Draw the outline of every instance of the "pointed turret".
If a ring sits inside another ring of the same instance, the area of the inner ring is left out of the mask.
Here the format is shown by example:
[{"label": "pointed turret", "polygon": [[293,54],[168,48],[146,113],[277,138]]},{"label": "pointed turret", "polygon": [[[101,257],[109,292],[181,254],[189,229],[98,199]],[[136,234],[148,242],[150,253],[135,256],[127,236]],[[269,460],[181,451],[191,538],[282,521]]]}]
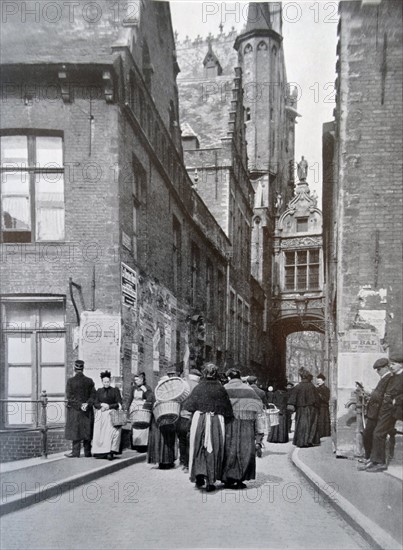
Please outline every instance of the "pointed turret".
[{"label": "pointed turret", "polygon": [[267,3],[263,2],[251,2],[249,4],[247,20],[246,26],[245,33],[256,30],[268,29],[272,29],[269,7]]},{"label": "pointed turret", "polygon": [[242,41],[254,36],[269,36],[280,41],[282,40],[281,33],[281,2],[276,2],[272,3],[266,2],[251,2],[249,3],[247,20],[245,29],[237,38],[234,45],[234,47],[237,51]]}]

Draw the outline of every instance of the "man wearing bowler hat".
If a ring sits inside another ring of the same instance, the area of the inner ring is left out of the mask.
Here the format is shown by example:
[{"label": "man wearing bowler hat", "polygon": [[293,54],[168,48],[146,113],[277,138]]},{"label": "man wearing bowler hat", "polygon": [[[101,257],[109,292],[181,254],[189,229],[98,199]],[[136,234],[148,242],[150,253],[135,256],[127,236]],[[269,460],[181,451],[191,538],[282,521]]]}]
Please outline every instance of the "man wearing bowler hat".
[{"label": "man wearing bowler hat", "polygon": [[359,462],[364,462],[365,466],[359,469],[365,469],[369,466],[374,432],[378,421],[379,413],[383,400],[385,390],[392,375],[389,366],[389,360],[386,358],[380,358],[373,363],[373,368],[377,373],[379,375],[380,379],[376,387],[371,394],[367,405],[366,424],[365,428],[362,433],[363,437],[363,443],[365,451],[365,459],[359,459]]},{"label": "man wearing bowler hat", "polygon": [[76,374],[67,380],[66,390],[67,408],[67,414],[65,432],[65,438],[72,441],[72,453],[64,455],[69,458],[79,458],[81,449],[81,441],[83,441],[85,457],[91,457],[91,444],[93,429],[93,404],[96,395],[94,381],[90,378],[85,376],[83,372],[84,368],[84,361],[76,359],[74,369]]},{"label": "man wearing bowler hat", "polygon": [[396,420],[402,420],[403,384],[403,354],[399,353],[392,353],[389,358],[390,366],[392,373],[385,390],[377,424],[374,432],[372,449],[370,458],[371,464],[365,471],[369,473],[381,472],[387,469],[385,446],[387,436],[394,428]]}]

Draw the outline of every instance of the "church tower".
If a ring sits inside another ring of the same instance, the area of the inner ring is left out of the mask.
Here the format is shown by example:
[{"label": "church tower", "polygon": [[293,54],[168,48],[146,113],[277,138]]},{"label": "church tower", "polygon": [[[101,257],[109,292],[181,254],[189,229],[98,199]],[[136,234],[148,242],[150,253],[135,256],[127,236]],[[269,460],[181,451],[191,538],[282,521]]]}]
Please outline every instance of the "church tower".
[{"label": "church tower", "polygon": [[281,3],[253,3],[249,4],[248,16],[245,31],[237,37],[234,48],[238,51],[239,63],[243,70],[245,105],[247,132],[249,167],[251,173],[255,178],[268,173],[275,175],[278,171],[279,151],[281,144],[277,138],[282,109],[281,100],[285,93],[286,82],[282,50],[281,19]]},{"label": "church tower", "polygon": [[[275,265],[273,244],[276,225],[280,216],[293,196],[294,188],[294,166],[295,128],[297,113],[297,103],[296,90],[291,91],[287,83],[282,32],[282,2],[250,2],[245,30],[236,39],[234,47],[238,53],[238,62],[243,72],[245,118],[249,173],[255,191],[254,212],[252,227],[252,243],[251,268],[252,274],[262,287],[267,298],[266,317],[266,325],[269,331],[272,324],[274,287],[273,265]],[[269,346],[267,356],[272,364],[271,350]],[[273,338],[269,333],[268,342]]]}]

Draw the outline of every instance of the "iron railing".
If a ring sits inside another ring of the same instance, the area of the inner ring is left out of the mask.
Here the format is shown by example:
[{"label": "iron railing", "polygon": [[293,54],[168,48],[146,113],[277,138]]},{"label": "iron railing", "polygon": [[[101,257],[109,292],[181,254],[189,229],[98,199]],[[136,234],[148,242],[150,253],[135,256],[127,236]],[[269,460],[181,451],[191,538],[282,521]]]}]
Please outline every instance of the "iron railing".
[{"label": "iron railing", "polygon": [[8,411],[2,413],[2,417],[5,418],[2,425],[6,426],[6,432],[10,432],[15,431],[19,433],[24,432],[41,432],[41,439],[42,457],[47,459],[48,453],[48,433],[49,429],[59,428],[65,422],[61,422],[56,425],[49,425],[48,418],[48,404],[61,403],[65,404],[68,402],[64,399],[56,400],[53,399],[49,400],[46,390],[42,390],[40,398],[36,400],[28,399],[21,399],[17,400],[9,399],[0,399],[0,404],[24,403],[25,404],[36,404],[40,409],[37,408],[35,412],[35,426],[25,425],[15,425],[8,423]]}]

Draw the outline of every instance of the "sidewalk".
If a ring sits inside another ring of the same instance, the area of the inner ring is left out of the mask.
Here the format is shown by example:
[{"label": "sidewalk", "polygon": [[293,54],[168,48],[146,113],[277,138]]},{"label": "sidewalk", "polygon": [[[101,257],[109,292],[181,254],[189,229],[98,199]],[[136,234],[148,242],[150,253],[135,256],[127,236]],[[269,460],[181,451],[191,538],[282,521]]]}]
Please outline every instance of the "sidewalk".
[{"label": "sidewalk", "polygon": [[117,457],[112,461],[90,458],[70,459],[65,457],[63,453],[50,455],[48,459],[40,458],[11,462],[0,465],[0,516],[37,503],[46,499],[57,498],[60,494],[73,488],[136,463],[144,461],[146,457],[145,453],[139,453],[129,450],[124,450],[122,454]]},{"label": "sidewalk", "polygon": [[402,462],[391,464],[387,471],[373,474],[357,470],[358,462],[350,459],[336,458],[333,452],[331,438],[324,438],[319,447],[295,449],[292,455],[292,460],[295,465],[311,483],[315,485],[317,491],[327,498],[331,503],[372,545],[383,550],[400,550],[403,546],[403,534],[402,525],[403,509],[402,500],[403,478],[403,469]]}]

